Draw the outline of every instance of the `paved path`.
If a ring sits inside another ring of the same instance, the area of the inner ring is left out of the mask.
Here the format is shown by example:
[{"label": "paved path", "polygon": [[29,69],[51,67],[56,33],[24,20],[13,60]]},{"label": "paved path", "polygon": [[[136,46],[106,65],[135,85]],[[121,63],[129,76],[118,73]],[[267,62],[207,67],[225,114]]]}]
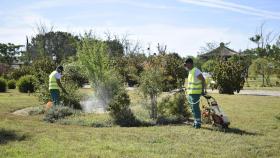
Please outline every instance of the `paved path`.
[{"label": "paved path", "polygon": [[[280,96],[280,91],[270,90],[241,90],[239,94],[244,95],[248,95],[263,96]],[[136,89],[137,88],[131,87],[127,87],[126,89],[130,91],[132,91]],[[209,89],[207,91],[210,93],[218,93],[218,90],[215,90],[213,91]],[[237,94],[239,93],[234,93]]]},{"label": "paved path", "polygon": [[[264,90],[241,90],[239,94],[244,95],[248,95],[263,96],[280,96],[280,91]],[[210,93],[218,93],[218,90],[213,90],[215,91],[209,90],[207,91]],[[237,94],[236,92],[235,94]]]}]

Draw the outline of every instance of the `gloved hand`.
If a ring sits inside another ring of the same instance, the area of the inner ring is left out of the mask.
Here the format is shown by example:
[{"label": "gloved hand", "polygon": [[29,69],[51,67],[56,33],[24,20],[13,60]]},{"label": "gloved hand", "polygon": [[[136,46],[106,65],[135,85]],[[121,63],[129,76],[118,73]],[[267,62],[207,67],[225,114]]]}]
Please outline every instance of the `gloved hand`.
[{"label": "gloved hand", "polygon": [[201,95],[203,96],[207,95],[207,92],[205,88],[204,90],[203,90]]}]

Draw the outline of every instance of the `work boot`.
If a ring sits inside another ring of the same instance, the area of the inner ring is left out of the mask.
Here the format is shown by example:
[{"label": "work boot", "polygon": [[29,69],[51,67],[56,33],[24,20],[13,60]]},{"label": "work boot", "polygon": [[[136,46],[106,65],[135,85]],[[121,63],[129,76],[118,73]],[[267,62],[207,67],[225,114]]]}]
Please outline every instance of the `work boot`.
[{"label": "work boot", "polygon": [[201,128],[201,124],[195,124],[194,122],[193,127],[197,129]]}]

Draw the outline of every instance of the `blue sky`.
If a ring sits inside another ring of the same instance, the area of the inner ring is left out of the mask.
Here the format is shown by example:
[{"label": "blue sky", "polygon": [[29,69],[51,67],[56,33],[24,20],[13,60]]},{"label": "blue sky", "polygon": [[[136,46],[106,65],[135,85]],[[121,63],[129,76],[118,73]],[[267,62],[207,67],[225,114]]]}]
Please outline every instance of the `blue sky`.
[{"label": "blue sky", "polygon": [[97,36],[104,38],[106,32],[110,32],[116,34],[120,37],[127,35],[134,43],[138,41],[145,50],[150,44],[154,51],[157,43],[166,44],[168,51],[179,53],[181,56],[196,55],[202,45],[203,47],[206,42],[231,42],[230,47],[237,51],[247,49],[255,46],[247,39],[256,33],[256,28],[265,22],[265,31],[268,32],[280,33],[280,0],[175,0],[74,0],[1,0],[0,13],[0,42],[5,43],[10,42],[18,44],[25,44],[25,36],[31,37],[36,34],[36,24],[43,23],[49,26],[54,26],[54,30],[68,31],[74,34],[78,34],[91,29],[95,32]]}]

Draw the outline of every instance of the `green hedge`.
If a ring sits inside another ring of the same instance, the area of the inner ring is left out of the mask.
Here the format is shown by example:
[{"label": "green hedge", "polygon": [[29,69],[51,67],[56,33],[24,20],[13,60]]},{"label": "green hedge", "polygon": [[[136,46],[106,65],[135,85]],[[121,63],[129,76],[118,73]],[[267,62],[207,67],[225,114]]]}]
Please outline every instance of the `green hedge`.
[{"label": "green hedge", "polygon": [[6,90],[7,86],[7,83],[5,79],[1,78],[0,79],[0,92],[6,92],[7,88]]},{"label": "green hedge", "polygon": [[16,87],[16,80],[9,80],[7,84],[8,85],[8,89],[15,89]]},{"label": "green hedge", "polygon": [[18,80],[17,85],[19,92],[26,93],[31,92],[29,93],[33,93],[35,90],[35,82],[36,80],[34,76],[30,75],[27,75],[22,77]]}]

